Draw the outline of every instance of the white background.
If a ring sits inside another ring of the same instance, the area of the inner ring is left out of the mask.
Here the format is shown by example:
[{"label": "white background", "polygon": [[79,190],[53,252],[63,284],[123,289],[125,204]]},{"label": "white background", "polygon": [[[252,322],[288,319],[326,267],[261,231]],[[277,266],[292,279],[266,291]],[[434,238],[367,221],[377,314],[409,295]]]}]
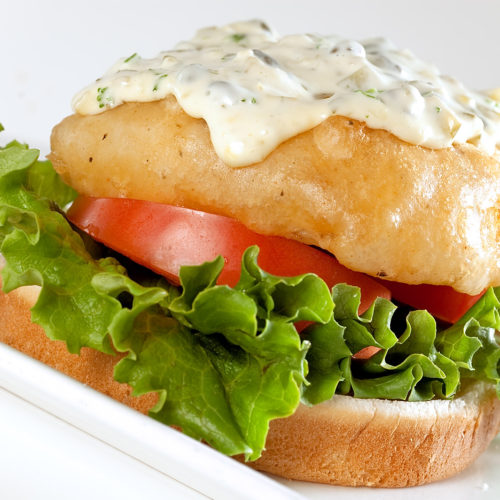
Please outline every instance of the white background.
[{"label": "white background", "polygon": [[[347,37],[362,38],[382,35],[391,38],[398,46],[409,48],[422,58],[434,63],[445,73],[455,76],[471,87],[485,89],[500,86],[500,1],[494,0],[362,0],[302,1],[282,0],[189,0],[165,1],[155,0],[114,1],[94,0],[70,1],[0,0],[0,121],[7,130],[0,135],[0,145],[15,137],[47,152],[51,127],[71,111],[69,102],[74,93],[100,75],[119,58],[137,52],[146,57],[154,56],[158,51],[171,48],[177,41],[191,37],[197,28],[211,24],[222,24],[236,20],[261,17],[283,34],[299,32],[337,33]],[[59,429],[60,424],[47,424],[35,412],[21,413],[25,410],[4,396],[0,410],[1,419],[0,442],[4,443],[0,485],[8,472],[11,485],[30,480],[35,469],[44,471],[44,482],[57,484],[59,474],[79,475],[68,448],[76,445]],[[475,466],[452,482],[402,493],[400,498],[417,498],[421,494],[446,498],[495,498],[497,485],[492,487],[494,462],[498,460],[498,442]],[[128,465],[118,466],[124,460],[111,458],[115,451],[101,451],[100,445],[88,445],[80,438],[74,452],[96,471],[104,460],[116,474],[128,474]],[[50,443],[37,450],[35,441],[21,440],[20,428],[8,429],[23,419],[30,422],[30,432],[46,431],[38,437]],[[39,498],[64,498],[64,492],[53,494],[40,483],[25,486],[39,488]],[[352,494],[364,498],[383,498],[387,493],[363,490]],[[0,489],[1,498],[15,498],[24,489],[14,486],[7,495]],[[335,490],[317,487],[318,497]],[[338,498],[346,498],[347,492],[335,489]],[[147,473],[135,468],[136,478]],[[81,489],[81,497],[85,498],[87,490]],[[88,471],[81,480],[90,480]],[[9,455],[4,447],[11,443]],[[45,454],[48,445],[51,453]]]},{"label": "white background", "polygon": [[347,37],[360,38],[383,35],[389,37],[400,47],[409,48],[421,57],[434,63],[445,73],[455,76],[471,87],[482,89],[500,86],[500,2],[496,0],[421,0],[412,2],[400,0],[300,0],[206,0],[140,0],[126,1],[84,0],[77,2],[58,0],[0,0],[0,121],[6,129],[2,142],[15,137],[46,149],[51,127],[71,111],[70,100],[74,93],[100,75],[120,57],[137,52],[146,57],[151,57],[161,50],[169,49],[179,40],[189,38],[198,27],[257,17],[263,18],[282,34],[304,32],[337,33]]}]

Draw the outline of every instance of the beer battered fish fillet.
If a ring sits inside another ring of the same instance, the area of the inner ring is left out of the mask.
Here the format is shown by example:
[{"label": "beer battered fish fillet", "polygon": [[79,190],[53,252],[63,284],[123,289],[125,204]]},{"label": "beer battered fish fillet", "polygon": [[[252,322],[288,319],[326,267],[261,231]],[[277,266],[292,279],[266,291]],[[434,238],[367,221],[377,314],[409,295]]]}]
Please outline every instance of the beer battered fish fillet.
[{"label": "beer battered fish fillet", "polygon": [[228,167],[216,156],[205,121],[187,115],[172,96],[159,101],[143,103],[127,103],[98,115],[71,115],[53,130],[51,159],[57,171],[80,193],[91,196],[135,198],[183,206],[236,218],[257,232],[283,236],[321,247],[335,255],[341,263],[354,270],[400,282],[449,285],[459,291],[474,294],[491,285],[500,285],[500,163],[468,143],[445,149],[432,150],[403,142],[389,132],[371,129],[359,121],[334,115],[318,126],[284,142],[262,162],[241,168]]}]

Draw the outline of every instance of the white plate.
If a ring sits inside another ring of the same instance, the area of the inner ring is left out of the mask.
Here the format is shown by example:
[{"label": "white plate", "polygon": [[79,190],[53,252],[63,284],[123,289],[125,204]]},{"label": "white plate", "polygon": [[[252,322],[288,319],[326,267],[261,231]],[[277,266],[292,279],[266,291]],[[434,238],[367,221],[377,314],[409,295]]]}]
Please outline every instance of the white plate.
[{"label": "white plate", "polygon": [[149,500],[159,500],[165,498],[165,491],[172,497],[191,500],[208,498],[206,496],[159,472],[133,458],[102,442],[7,391],[0,388],[0,424],[2,428],[0,435],[0,497],[5,500],[22,499],[55,499],[70,495],[73,500],[84,500],[92,498],[113,498],[119,494],[120,500],[132,500],[143,497]]},{"label": "white plate", "polygon": [[491,500],[500,498],[500,480],[497,471],[500,460],[500,438],[496,439],[487,452],[469,469],[453,479],[422,487],[399,490],[336,487],[279,479],[273,480],[135,411],[0,343],[0,419],[0,497],[4,500],[20,498],[52,499],[67,497],[63,492],[71,491],[71,497],[80,499],[112,497],[157,499],[168,493],[169,498],[185,498],[252,499],[256,498],[291,499],[298,498],[325,499],[332,495],[341,499],[414,499],[426,496],[443,500],[477,499]]},{"label": "white plate", "polygon": [[[127,478],[123,485],[115,479],[108,481],[114,483],[117,492],[126,493],[130,499],[130,485],[138,490],[148,481],[143,477],[157,472],[164,476],[165,487],[157,490],[172,493],[185,489],[191,497],[194,490],[211,498],[234,499],[272,498],[277,500],[300,498],[296,493],[247,467],[176,431],[119,403],[17,351],[0,343],[0,387],[71,425],[72,429],[26,406],[23,414],[18,398],[11,399],[6,391],[2,395],[2,445],[0,455],[7,464],[16,464],[8,474],[11,482],[24,486],[21,477],[32,478],[29,465],[39,477],[41,472],[54,480],[62,475],[68,464],[75,474],[87,479],[95,492],[102,483],[109,488],[101,477],[103,461],[111,476]],[[97,439],[92,440],[72,432],[76,428]],[[107,459],[119,449],[123,453],[111,458],[114,462]],[[20,414],[20,419],[12,421],[10,414]],[[102,448],[103,442],[113,447],[113,453],[106,447]],[[130,475],[121,467],[124,462],[130,470]],[[138,463],[126,459],[127,455],[134,458]],[[157,474],[154,478],[161,483],[161,476]],[[15,445],[16,441],[21,445],[18,452]],[[13,497],[0,495],[6,500]],[[40,498],[50,498],[47,494]],[[151,470],[144,468],[145,463]],[[0,488],[4,487],[0,479]],[[8,493],[17,493],[15,489]]]}]

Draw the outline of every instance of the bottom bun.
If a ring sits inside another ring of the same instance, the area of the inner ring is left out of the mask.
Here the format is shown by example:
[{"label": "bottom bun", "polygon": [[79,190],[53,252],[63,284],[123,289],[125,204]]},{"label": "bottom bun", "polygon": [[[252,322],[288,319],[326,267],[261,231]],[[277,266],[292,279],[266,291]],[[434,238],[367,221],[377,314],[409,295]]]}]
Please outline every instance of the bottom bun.
[{"label": "bottom bun", "polygon": [[450,400],[437,400],[422,402],[411,402],[355,398],[336,394],[331,400],[312,407],[300,406],[294,415],[285,419],[272,421],[265,451],[260,459],[251,465],[257,469],[292,479],[349,486],[400,487],[420,485],[449,477],[465,469],[486,449],[500,429],[500,402],[492,384],[471,383],[463,391],[460,397]]},{"label": "bottom bun", "polygon": [[[396,487],[419,485],[452,476],[471,464],[485,449],[498,432],[500,425],[500,403],[492,384],[472,383],[463,389],[461,396],[451,401],[408,402],[368,399],[364,400],[338,395],[326,402],[310,408],[301,405],[293,416],[272,421],[264,454],[259,460],[250,464],[256,469],[272,473],[286,478],[349,486]],[[38,294],[38,287],[24,287],[7,294],[0,293],[0,341],[9,345],[143,413],[147,413],[157,400],[156,393],[133,398],[130,387],[112,380],[113,367],[121,356],[111,356],[83,347],[80,356],[68,353],[63,342],[49,340],[39,326],[31,323],[29,310],[36,301]]]},{"label": "bottom bun", "polygon": [[120,355],[111,356],[89,348],[82,348],[79,355],[68,353],[65,342],[49,340],[40,326],[31,322],[30,308],[36,303],[40,288],[36,286],[22,287],[7,294],[0,291],[0,341],[85,384],[143,413],[147,413],[157,401],[157,394],[153,393],[138,397],[131,396],[132,389],[127,385],[116,382],[113,378],[114,365],[124,356]]}]

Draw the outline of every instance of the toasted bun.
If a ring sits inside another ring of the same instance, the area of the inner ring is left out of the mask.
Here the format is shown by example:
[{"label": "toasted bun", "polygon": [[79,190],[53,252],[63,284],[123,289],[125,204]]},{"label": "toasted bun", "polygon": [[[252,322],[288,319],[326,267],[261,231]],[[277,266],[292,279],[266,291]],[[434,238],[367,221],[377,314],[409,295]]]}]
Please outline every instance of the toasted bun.
[{"label": "toasted bun", "polygon": [[[261,459],[252,464],[255,468],[288,478],[327,483],[354,486],[401,487],[422,484],[454,475],[472,463],[485,449],[498,432],[500,424],[500,402],[492,385],[477,383],[466,388],[461,396],[453,401],[409,402],[378,400],[361,400],[346,396],[336,396],[329,401],[311,408],[301,406],[292,417],[272,421],[265,451]],[[130,388],[113,380],[112,374],[113,366],[120,358],[83,348],[80,356],[68,353],[63,342],[49,340],[39,326],[31,323],[29,309],[36,302],[38,287],[24,287],[7,294],[0,293],[0,341],[15,348],[145,414],[156,403],[156,395],[150,394],[138,398],[132,397]]]},{"label": "toasted bun", "polygon": [[332,116],[316,127],[284,142],[260,163],[241,168],[230,168],[216,156],[205,121],[191,117],[171,98],[145,103],[127,103],[98,115],[72,115],[53,129],[50,158],[57,171],[81,194],[100,197],[128,197],[177,205],[233,217],[259,233],[277,235],[315,245],[327,250],[350,269],[404,283],[449,285],[462,292],[476,294],[488,286],[500,285],[500,163],[469,144],[444,149],[432,150],[406,143],[386,131],[371,129],[361,122],[340,116]]}]

